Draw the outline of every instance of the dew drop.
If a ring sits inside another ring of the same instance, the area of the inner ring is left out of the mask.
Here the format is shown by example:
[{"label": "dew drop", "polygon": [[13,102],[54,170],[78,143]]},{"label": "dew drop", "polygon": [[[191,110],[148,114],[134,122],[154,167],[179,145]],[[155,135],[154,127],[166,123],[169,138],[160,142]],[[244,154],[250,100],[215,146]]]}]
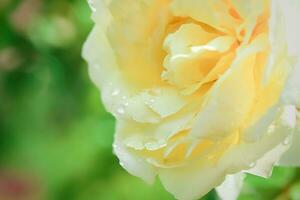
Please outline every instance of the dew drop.
[{"label": "dew drop", "polygon": [[274,124],[273,124],[269,126],[267,132],[267,133],[271,133],[275,131],[276,128]]},{"label": "dew drop", "polygon": [[250,168],[254,168],[256,166],[256,162],[253,162],[249,164],[249,166]]},{"label": "dew drop", "polygon": [[123,107],[128,107],[129,105],[128,98],[126,96],[122,96],[123,103],[121,103],[125,106]]},{"label": "dew drop", "polygon": [[118,108],[117,111],[118,114],[123,115],[125,112],[124,108]]},{"label": "dew drop", "polygon": [[111,95],[113,96],[115,96],[119,95],[120,91],[119,89],[115,89],[115,91],[114,89]]},{"label": "dew drop", "polygon": [[153,105],[151,104],[149,105],[148,106],[152,109],[153,109]]},{"label": "dew drop", "polygon": [[291,136],[287,136],[289,137],[286,137],[282,144],[285,145],[289,145],[291,142]]},{"label": "dew drop", "polygon": [[149,99],[144,103],[151,108],[153,107],[153,103],[156,101],[152,98],[150,99]]}]

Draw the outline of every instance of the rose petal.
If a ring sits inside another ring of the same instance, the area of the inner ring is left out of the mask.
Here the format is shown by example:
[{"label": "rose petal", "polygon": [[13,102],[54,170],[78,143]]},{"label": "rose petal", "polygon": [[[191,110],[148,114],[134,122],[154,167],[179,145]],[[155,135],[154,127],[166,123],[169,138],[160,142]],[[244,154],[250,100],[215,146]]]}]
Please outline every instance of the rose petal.
[{"label": "rose petal", "polygon": [[231,2],[243,19],[247,20],[251,19],[252,20],[254,19],[263,12],[264,9],[269,7],[268,2],[269,1],[263,0],[252,0],[246,3],[245,2],[244,0],[231,0]]},{"label": "rose petal", "polygon": [[[278,161],[281,157],[290,147],[290,145],[288,144],[283,144],[283,142],[281,143],[273,149],[265,154],[265,155],[253,164],[255,165],[253,168],[243,171],[257,176],[268,178],[271,176],[273,167]],[[287,136],[287,138],[291,138],[291,136]]]},{"label": "rose petal", "polygon": [[286,37],[286,41],[287,39],[289,53],[293,56],[297,56],[298,58],[296,59],[299,59],[300,53],[300,40],[299,36],[300,34],[300,30],[299,26],[295,25],[295,19],[300,19],[300,11],[299,13],[300,6],[300,2],[297,0],[288,0],[284,1],[276,0],[278,3],[278,7],[280,7],[285,23],[284,23],[286,31],[287,36]]},{"label": "rose petal", "polygon": [[[237,129],[245,119],[252,106],[255,94],[255,86],[254,82],[253,69],[255,62],[255,53],[256,53],[262,50],[265,43],[265,37],[261,36],[251,45],[245,49],[240,51],[232,65],[226,72],[215,84],[207,97],[207,101],[202,110],[198,115],[196,123],[191,132],[191,137],[209,137],[219,139],[223,137]],[[223,117],[225,113],[227,117]]]},{"label": "rose petal", "polygon": [[142,158],[137,155],[136,155],[123,145],[121,141],[118,138],[116,135],[113,147],[114,151],[115,155],[116,154],[120,161],[121,166],[125,168],[129,173],[135,176],[139,177],[148,183],[153,183],[155,180],[156,173],[154,167],[148,163]]},{"label": "rose petal", "polygon": [[296,167],[300,166],[300,156],[299,158],[300,150],[300,124],[298,124],[298,126],[293,135],[293,137],[294,138],[290,139],[292,143],[290,148],[289,148],[287,152],[284,153],[280,160],[278,164],[281,166]]},{"label": "rose petal", "polygon": [[163,87],[155,90],[153,92],[157,94],[150,95],[147,101],[146,102],[149,107],[155,112],[157,113],[163,118],[167,117],[181,110],[187,103],[187,99],[186,99],[176,90],[172,88]]},{"label": "rose petal", "polygon": [[[164,62],[164,66],[166,70],[162,75],[163,79],[176,86],[180,89],[185,89],[198,82],[205,78],[211,69],[215,66],[222,54],[229,50],[236,42],[235,38],[231,36],[221,36],[213,38],[215,35],[207,33],[207,35],[203,34],[207,37],[202,41],[189,41],[189,38],[197,37],[197,36],[201,38],[203,30],[200,25],[188,24],[182,26],[178,31],[166,38],[165,47],[169,53]],[[186,32],[195,34],[194,35],[184,34]],[[184,38],[180,38],[184,35]]]},{"label": "rose petal", "polygon": [[283,103],[288,104],[293,104],[300,108],[300,67],[300,53],[299,56],[298,61],[295,65],[288,78],[287,83],[283,91],[281,98]]},{"label": "rose petal", "polygon": [[[162,182],[168,191],[175,195],[176,198],[180,199],[189,200],[196,199],[202,196],[218,185],[221,184],[227,174],[233,174],[245,169],[255,167],[251,164],[258,160],[267,152],[273,149],[273,147],[281,143],[292,132],[293,128],[289,126],[289,117],[292,113],[287,112],[288,108],[283,108],[282,114],[276,120],[276,128],[273,133],[274,134],[264,136],[262,139],[254,143],[244,143],[234,146],[224,153],[224,154],[217,163],[211,162],[208,160],[205,162],[198,163],[195,161],[184,166],[172,169],[159,169],[158,172]],[[235,160],[240,157],[242,159]]]},{"label": "rose petal", "polygon": [[237,23],[236,19],[235,19],[228,14],[228,7],[225,1],[213,0],[208,1],[206,0],[174,0],[172,3],[172,9],[173,13],[177,16],[188,17],[188,16],[194,19],[209,25],[215,28],[227,33],[232,31],[230,27],[234,27]]},{"label": "rose petal", "polygon": [[220,185],[216,188],[216,190],[219,196],[222,200],[236,200],[238,197],[242,188],[245,176],[245,174],[243,173],[236,173],[238,174],[228,175],[227,174],[225,181]]},{"label": "rose petal", "polygon": [[152,150],[158,149],[166,145],[169,138],[183,130],[190,128],[190,124],[191,120],[195,117],[197,108],[197,104],[192,103],[176,115],[164,119],[157,124],[141,123],[136,122],[131,120],[121,121],[119,123],[118,129],[116,130],[116,134],[122,139],[125,145],[131,148],[140,150],[145,149],[149,149],[150,145]]}]

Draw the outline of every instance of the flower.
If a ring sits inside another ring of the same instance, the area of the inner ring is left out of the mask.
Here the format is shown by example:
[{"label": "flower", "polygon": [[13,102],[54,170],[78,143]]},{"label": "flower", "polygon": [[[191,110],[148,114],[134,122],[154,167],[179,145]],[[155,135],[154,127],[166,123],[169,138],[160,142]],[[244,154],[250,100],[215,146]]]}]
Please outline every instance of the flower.
[{"label": "flower", "polygon": [[[299,123],[300,89],[299,77],[300,73],[299,28],[294,26],[295,21],[300,20],[300,3],[296,0],[256,0],[250,1],[235,0],[90,0],[95,25],[84,47],[83,56],[88,61],[90,76],[97,86],[101,89],[103,102],[107,109],[117,118],[114,151],[120,160],[121,165],[130,173],[152,183],[158,175],[164,187],[178,199],[197,199],[219,185],[217,190],[224,199],[235,199],[242,184],[244,173],[250,173],[266,177],[270,176],[273,165],[277,163],[285,165],[299,165],[300,161],[295,152],[299,152],[300,133],[295,131]],[[228,187],[237,189],[228,192]]]}]

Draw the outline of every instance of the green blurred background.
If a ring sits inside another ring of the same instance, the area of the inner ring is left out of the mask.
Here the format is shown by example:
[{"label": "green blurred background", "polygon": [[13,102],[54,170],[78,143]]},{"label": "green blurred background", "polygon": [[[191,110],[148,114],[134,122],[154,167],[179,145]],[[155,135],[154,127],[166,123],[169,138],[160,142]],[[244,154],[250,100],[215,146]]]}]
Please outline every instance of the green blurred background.
[{"label": "green blurred background", "polygon": [[[129,200],[168,200],[174,198],[162,188],[159,181],[151,186],[128,174],[119,166],[118,161],[112,153],[112,145],[115,119],[105,111],[101,103],[99,93],[88,77],[86,64],[81,57],[81,51],[82,45],[93,25],[90,16],[90,11],[85,0],[0,0],[0,172],[0,200]],[[300,200],[300,171],[292,168],[276,168],[271,179],[267,180],[252,176],[247,177],[240,199],[245,200],[291,199]],[[212,192],[202,199],[217,199],[216,192]]]}]

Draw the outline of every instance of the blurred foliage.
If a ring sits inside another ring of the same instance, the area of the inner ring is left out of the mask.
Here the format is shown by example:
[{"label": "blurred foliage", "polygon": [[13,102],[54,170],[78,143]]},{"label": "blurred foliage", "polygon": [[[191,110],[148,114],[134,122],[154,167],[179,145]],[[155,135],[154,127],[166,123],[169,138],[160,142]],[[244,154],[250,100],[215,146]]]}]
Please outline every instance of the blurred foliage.
[{"label": "blurred foliage", "polygon": [[[0,200],[21,199],[80,200],[139,200],[174,199],[171,195],[166,192],[158,181],[152,186],[147,185],[139,179],[129,175],[119,166],[118,161],[112,152],[112,145],[115,119],[105,111],[101,103],[99,93],[88,77],[86,64],[80,56],[82,45],[92,27],[92,22],[90,18],[90,11],[85,0],[0,0],[0,164]],[[267,180],[252,176],[248,176],[240,198],[241,200],[290,199],[296,200],[300,199],[300,188],[299,169],[276,168],[271,179]],[[202,199],[210,200],[217,199],[216,193],[212,192]]]}]

